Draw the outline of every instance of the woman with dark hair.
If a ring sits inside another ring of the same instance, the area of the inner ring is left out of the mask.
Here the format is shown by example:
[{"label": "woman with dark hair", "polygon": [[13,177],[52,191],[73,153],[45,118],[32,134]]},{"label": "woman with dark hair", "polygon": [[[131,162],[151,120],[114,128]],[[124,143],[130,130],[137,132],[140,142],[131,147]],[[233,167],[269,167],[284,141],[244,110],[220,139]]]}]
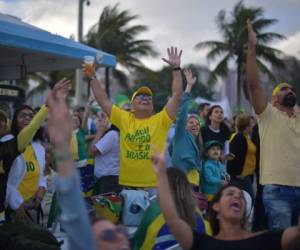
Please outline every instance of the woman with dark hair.
[{"label": "woman with dark hair", "polygon": [[[134,238],[134,249],[148,250],[149,249],[164,249],[173,246],[177,243],[162,215],[159,203],[156,201],[148,207],[138,228]],[[208,225],[201,216],[201,215],[196,209],[196,202],[193,196],[193,191],[184,173],[180,170],[176,168],[167,168],[167,176],[170,187],[171,196],[175,203],[180,218],[186,222],[189,226],[199,233],[210,233],[210,229]]]},{"label": "woman with dark hair", "polygon": [[173,198],[172,197],[166,170],[163,154],[154,154],[152,157],[153,167],[157,177],[159,200],[162,212],[171,232],[175,237],[178,242],[183,249],[218,250],[216,249],[229,250],[246,250],[250,249],[263,250],[287,249],[290,242],[300,236],[300,224],[295,227],[291,227],[283,231],[274,232],[270,231],[266,231],[255,233],[250,232],[245,229],[246,208],[245,199],[242,190],[234,186],[230,185],[222,187],[218,193],[214,197],[211,204],[210,217],[210,221],[213,231],[213,236],[198,233],[185,221],[180,217]]},{"label": "woman with dark hair", "polygon": [[191,98],[191,90],[196,81],[196,77],[193,77],[191,69],[185,69],[184,73],[187,83],[185,91],[182,97],[181,102],[177,116],[176,121],[175,133],[169,147],[169,151],[172,159],[172,165],[177,168],[181,169],[187,176],[189,181],[195,188],[198,192],[199,188],[201,171],[201,162],[202,140],[199,121],[198,117],[195,115],[188,115],[188,108]]},{"label": "woman with dark hair", "polygon": [[101,194],[111,192],[121,193],[122,188],[119,184],[119,169],[120,159],[119,130],[113,125],[109,125],[108,119],[106,114],[102,110],[98,114],[98,127],[97,132],[93,141],[89,149],[89,155],[95,156],[94,167],[95,165],[94,174],[97,179],[94,190],[94,194]]},{"label": "woman with dark hair", "polygon": [[201,127],[201,132],[204,145],[207,141],[211,141],[214,140],[218,141],[222,144],[224,151],[225,155],[229,153],[229,146],[228,142],[230,135],[230,131],[227,125],[225,124],[224,119],[224,114],[222,107],[219,105],[215,105],[211,106],[208,112],[206,119],[206,126],[202,128]]},{"label": "woman with dark hair", "polygon": [[[35,209],[39,208],[43,199],[47,187],[46,179],[44,175],[45,161],[45,149],[41,143],[42,137],[42,128],[39,128],[33,139],[32,143],[27,146],[25,150],[20,156],[16,158],[12,164],[8,179],[7,185],[6,204],[8,208],[14,210],[15,212],[16,219],[26,219],[26,215],[25,210]],[[17,137],[20,131],[30,123],[34,116],[34,111],[29,105],[21,105],[15,112],[12,119],[11,132],[14,137]],[[48,112],[47,107],[43,106],[38,113],[40,113],[45,119]]]},{"label": "woman with dark hair", "polygon": [[[0,146],[0,220],[1,222],[4,209],[4,205],[6,197],[8,175],[10,171],[12,163],[17,156],[24,151],[27,146],[32,140],[37,131],[42,123],[46,118],[48,112],[38,112],[34,117],[29,124],[22,129],[15,138],[11,135],[12,139],[4,140],[1,137]],[[67,79],[63,79],[57,83],[49,94],[55,93],[60,90],[66,89],[70,81],[66,80]],[[47,109],[47,107],[43,106],[42,109]]]},{"label": "woman with dark hair", "polygon": [[236,126],[237,132],[233,134],[229,142],[230,146],[230,152],[235,156],[233,160],[227,162],[227,170],[231,177],[231,181],[238,185],[242,189],[246,191],[250,194],[251,198],[254,199],[253,188],[252,189],[253,176],[256,166],[256,146],[251,139],[254,124],[253,123],[251,115],[244,113],[238,115],[236,119]]}]

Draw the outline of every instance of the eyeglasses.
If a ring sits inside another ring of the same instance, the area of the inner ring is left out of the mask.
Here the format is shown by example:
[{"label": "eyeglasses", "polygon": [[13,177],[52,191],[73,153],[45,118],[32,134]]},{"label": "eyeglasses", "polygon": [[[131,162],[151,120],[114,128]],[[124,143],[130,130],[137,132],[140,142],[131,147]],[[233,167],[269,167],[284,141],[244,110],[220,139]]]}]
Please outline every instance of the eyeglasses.
[{"label": "eyeglasses", "polygon": [[111,229],[107,229],[103,231],[100,237],[101,237],[101,240],[108,241],[115,241],[117,238],[117,234],[119,233],[126,237],[128,240],[129,236],[129,235],[126,227],[122,225],[119,225],[115,227],[117,228]]},{"label": "eyeglasses", "polygon": [[35,116],[34,115],[33,113],[20,113],[19,116],[19,118],[24,119],[27,117],[31,119]]},{"label": "eyeglasses", "polygon": [[135,100],[136,99],[140,101],[145,100],[152,101],[152,96],[151,95],[143,94],[139,94],[135,96]]}]

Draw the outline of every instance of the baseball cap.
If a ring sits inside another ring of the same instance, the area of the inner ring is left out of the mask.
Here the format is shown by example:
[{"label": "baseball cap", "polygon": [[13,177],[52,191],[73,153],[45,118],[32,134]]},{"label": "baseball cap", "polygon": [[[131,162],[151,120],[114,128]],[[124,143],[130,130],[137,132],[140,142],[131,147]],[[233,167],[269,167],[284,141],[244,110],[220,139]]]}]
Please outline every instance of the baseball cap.
[{"label": "baseball cap", "polygon": [[204,144],[204,148],[206,152],[208,150],[213,146],[219,146],[222,150],[223,148],[223,146],[219,141],[215,140],[211,140],[207,142]]},{"label": "baseball cap", "polygon": [[272,92],[272,96],[275,96],[282,88],[287,87],[291,88],[291,85],[287,83],[280,83],[278,84],[274,87],[274,88]]},{"label": "baseball cap", "polygon": [[131,99],[131,103],[133,101],[135,97],[139,94],[146,94],[152,96],[153,94],[150,88],[149,88],[145,86],[138,88],[132,95]]}]

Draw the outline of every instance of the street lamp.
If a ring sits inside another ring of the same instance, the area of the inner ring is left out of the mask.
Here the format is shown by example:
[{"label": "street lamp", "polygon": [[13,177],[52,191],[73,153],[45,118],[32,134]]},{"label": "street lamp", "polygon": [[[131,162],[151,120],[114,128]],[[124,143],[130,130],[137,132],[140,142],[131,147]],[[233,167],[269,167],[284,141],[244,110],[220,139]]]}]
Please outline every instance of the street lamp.
[{"label": "street lamp", "polygon": [[[83,98],[81,90],[82,90],[82,82],[83,74],[81,69],[77,69],[76,72],[76,80],[75,101],[77,105],[82,105],[83,100],[81,99]],[[86,1],[86,5],[88,6],[90,5],[90,1],[88,0],[79,0],[78,19],[78,38],[77,38],[79,42],[82,42],[83,38],[83,6]]]}]

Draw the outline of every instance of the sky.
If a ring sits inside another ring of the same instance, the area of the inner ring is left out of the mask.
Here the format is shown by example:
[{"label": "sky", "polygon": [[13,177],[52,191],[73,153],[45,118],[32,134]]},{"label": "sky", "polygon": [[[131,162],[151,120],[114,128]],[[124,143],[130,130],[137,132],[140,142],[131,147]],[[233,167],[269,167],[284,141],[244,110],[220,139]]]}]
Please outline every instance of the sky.
[{"label": "sky", "polygon": [[[161,58],[166,56],[166,49],[170,46],[177,46],[183,50],[182,63],[187,64],[192,63],[206,65],[212,68],[216,62],[208,62],[205,57],[207,50],[197,51],[193,48],[199,41],[214,40],[220,40],[221,38],[215,23],[215,18],[219,10],[223,9],[230,11],[238,0],[211,0],[207,1],[201,0],[118,0],[90,0],[90,6],[84,5],[84,34],[86,34],[89,28],[98,21],[103,8],[108,5],[113,5],[118,2],[120,3],[120,9],[127,9],[133,14],[139,14],[139,19],[135,23],[147,25],[149,30],[140,37],[143,38],[153,40],[155,48],[160,55],[156,58],[146,58],[142,59],[145,65],[153,69],[160,69],[163,65]],[[71,34],[77,37],[78,0],[58,0],[54,1],[46,0],[0,0],[0,12],[6,14],[17,16],[24,21],[53,33],[61,35],[68,38]],[[273,47],[283,50],[286,54],[295,56],[300,60],[300,0],[244,0],[245,6],[259,7],[263,7],[265,11],[264,17],[278,19],[277,23],[269,27],[268,31],[277,32],[286,36],[286,40],[272,43]]]}]

